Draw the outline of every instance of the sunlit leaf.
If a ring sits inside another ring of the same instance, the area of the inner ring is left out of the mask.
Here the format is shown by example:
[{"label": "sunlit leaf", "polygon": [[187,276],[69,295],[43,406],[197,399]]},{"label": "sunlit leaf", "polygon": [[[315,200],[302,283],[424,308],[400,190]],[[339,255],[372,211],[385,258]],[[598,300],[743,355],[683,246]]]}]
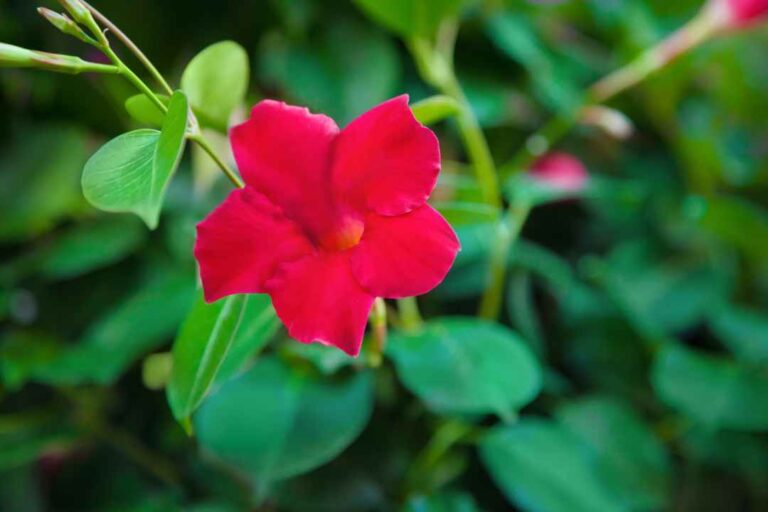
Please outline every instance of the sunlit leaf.
[{"label": "sunlit leaf", "polygon": [[249,64],[247,52],[238,44],[232,41],[223,41],[205,48],[190,61],[182,76],[181,87],[188,97],[190,105],[200,114],[200,122],[220,131],[226,132],[230,118],[234,110],[243,102],[249,82]]},{"label": "sunlit leaf", "polygon": [[84,170],[82,181],[84,196],[97,208],[112,212],[130,212],[138,214],[152,230],[157,226],[164,195],[183,153],[188,112],[187,100],[183,93],[177,92],[171,99],[161,132],[144,129],[123,134],[104,145],[87,163]]},{"label": "sunlit leaf", "polygon": [[[126,110],[133,119],[140,123],[159,128],[162,126],[165,115],[145,94],[138,94],[128,98],[125,102],[125,106]],[[167,105],[170,99],[168,96],[158,95],[158,97],[163,103]]]},{"label": "sunlit leaf", "polygon": [[442,21],[452,16],[456,16],[466,0],[389,0],[384,2],[377,0],[354,0],[357,5],[374,20],[389,29],[403,36],[428,36],[434,33]]}]

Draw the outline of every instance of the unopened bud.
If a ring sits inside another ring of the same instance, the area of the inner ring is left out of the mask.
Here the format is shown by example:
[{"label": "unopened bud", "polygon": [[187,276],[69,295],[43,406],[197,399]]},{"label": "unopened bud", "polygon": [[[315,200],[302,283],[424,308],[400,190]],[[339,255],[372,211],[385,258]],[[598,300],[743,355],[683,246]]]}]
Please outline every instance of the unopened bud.
[{"label": "unopened bud", "polygon": [[619,111],[607,107],[596,105],[584,107],[581,113],[581,122],[585,124],[599,127],[611,136],[617,139],[622,140],[629,138],[634,133],[634,127],[631,121],[626,115]]},{"label": "unopened bud", "polygon": [[738,29],[748,27],[765,20],[768,20],[768,0],[710,0],[705,9],[708,14],[717,20],[722,27],[726,29]]},{"label": "unopened bud", "polygon": [[37,12],[42,16],[60,31],[63,33],[73,36],[80,40],[89,44],[95,44],[95,41],[90,37],[73,21],[66,15],[57,13],[49,9],[40,7]]},{"label": "unopened bud", "polygon": [[546,155],[539,159],[532,167],[529,174],[531,178],[544,185],[558,191],[571,193],[578,192],[584,189],[590,176],[585,167],[579,159],[567,153],[559,152],[554,152]]},{"label": "unopened bud", "polygon": [[64,73],[77,74],[83,72],[117,73],[119,69],[114,66],[88,62],[74,56],[35,51],[0,42],[0,67],[32,68]]},{"label": "unopened bud", "polygon": [[107,45],[107,41],[99,26],[89,9],[79,0],[59,0],[59,2],[66,10],[70,15],[74,21],[86,27],[93,35],[97,37],[99,42],[104,45]]}]

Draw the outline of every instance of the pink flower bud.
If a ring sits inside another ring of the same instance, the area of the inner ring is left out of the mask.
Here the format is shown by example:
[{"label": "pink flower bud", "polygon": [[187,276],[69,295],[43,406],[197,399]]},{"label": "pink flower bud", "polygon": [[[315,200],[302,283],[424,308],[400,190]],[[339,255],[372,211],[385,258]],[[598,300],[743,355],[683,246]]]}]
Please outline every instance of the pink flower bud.
[{"label": "pink flower bud", "polygon": [[711,0],[711,7],[727,17],[727,26],[734,28],[740,28],[752,25],[768,18],[768,0]]},{"label": "pink flower bud", "polygon": [[530,176],[537,181],[559,191],[568,192],[578,192],[584,188],[589,178],[588,172],[580,160],[569,154],[561,152],[554,152],[541,157],[533,166],[530,171]]}]

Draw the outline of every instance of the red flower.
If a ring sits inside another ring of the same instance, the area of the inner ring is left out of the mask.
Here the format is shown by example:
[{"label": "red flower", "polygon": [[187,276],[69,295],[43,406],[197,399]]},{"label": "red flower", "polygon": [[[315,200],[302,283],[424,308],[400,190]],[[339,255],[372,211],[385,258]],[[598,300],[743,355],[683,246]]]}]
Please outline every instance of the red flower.
[{"label": "red flower", "polygon": [[251,119],[231,130],[231,144],[246,187],[235,191],[198,226],[195,255],[199,263],[205,296],[209,302],[231,294],[269,293],[276,311],[292,337],[306,344],[315,341],[336,346],[351,355],[358,355],[370,309],[375,297],[398,298],[426,293],[442,282],[460,249],[456,235],[444,218],[426,203],[436,181],[440,166],[439,144],[434,134],[415,119],[404,95],[377,106],[340,131],[333,119],[275,101],[262,101],[252,109]]},{"label": "red flower", "polygon": [[586,186],[589,176],[587,171],[583,164],[575,157],[567,153],[559,152],[554,152],[541,157],[533,166],[530,172],[530,176],[539,182],[559,191],[568,192],[577,192],[581,190]]},{"label": "red flower", "polygon": [[768,0],[710,0],[714,2],[714,8],[722,11],[727,18],[728,25],[738,28],[748,26],[765,18],[768,17]]}]

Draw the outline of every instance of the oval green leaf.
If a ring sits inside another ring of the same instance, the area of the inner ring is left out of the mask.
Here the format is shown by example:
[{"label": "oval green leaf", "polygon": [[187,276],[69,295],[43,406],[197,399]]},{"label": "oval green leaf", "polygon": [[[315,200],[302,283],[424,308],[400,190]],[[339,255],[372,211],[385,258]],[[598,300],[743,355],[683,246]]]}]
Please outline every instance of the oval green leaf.
[{"label": "oval green leaf", "polygon": [[419,332],[394,334],[387,346],[387,352],[393,359],[398,375],[406,387],[419,397],[433,410],[440,413],[475,414],[495,413],[506,419],[513,418],[517,410],[534,399],[540,390],[542,378],[539,364],[528,348],[513,331],[492,322],[469,318],[445,318],[428,322]]},{"label": "oval green leaf", "polygon": [[151,230],[157,226],[164,195],[183,152],[188,114],[187,100],[183,93],[177,91],[172,98],[160,132],[147,129],[137,130],[121,135],[104,145],[86,164],[82,179],[83,192],[87,200],[96,207],[105,211],[134,213],[143,219]]},{"label": "oval green leaf", "polygon": [[[129,115],[135,120],[140,123],[155,127],[161,127],[165,118],[165,114],[144,94],[138,94],[128,98],[125,102],[124,106]],[[160,100],[167,106],[170,98],[163,95],[157,95]]]},{"label": "oval green leaf", "polygon": [[605,397],[588,397],[563,405],[557,409],[556,416],[561,424],[577,436],[587,448],[602,480],[611,491],[634,510],[667,510],[671,487],[671,465],[664,446],[651,430],[632,409],[620,401]]},{"label": "oval green leaf", "polygon": [[199,298],[183,325],[173,347],[173,361],[171,375],[167,388],[167,398],[175,418],[188,426],[190,416],[206,396],[227,353],[234,339],[242,318],[247,297],[243,295],[235,295],[208,305],[202,297]]},{"label": "oval green leaf", "polygon": [[768,431],[768,402],[765,398],[768,394],[768,373],[764,368],[747,365],[729,359],[701,353],[677,345],[668,345],[658,353],[652,369],[652,383],[657,394],[663,402],[707,426],[746,431]]},{"label": "oval green leaf", "polygon": [[441,22],[450,17],[458,14],[466,0],[355,0],[356,4],[375,21],[402,36],[429,36],[435,33]]},{"label": "oval green leaf", "polygon": [[249,78],[249,64],[247,52],[238,44],[232,41],[222,41],[208,47],[195,56],[184,71],[181,83],[182,89],[187,94],[190,104],[198,114],[201,123],[212,128],[226,132],[231,113],[243,102],[247,89]]},{"label": "oval green leaf", "polygon": [[494,428],[480,443],[481,459],[494,480],[511,502],[526,510],[540,512],[612,512],[626,510],[626,506],[606,491],[588,461],[583,447],[572,433],[552,422],[535,419],[526,419],[514,425]]},{"label": "oval green leaf", "polygon": [[306,472],[331,460],[347,447],[360,433],[367,423],[373,408],[373,386],[369,373],[357,373],[345,379],[320,379],[290,368],[274,357],[266,357],[259,360],[250,371],[226,383],[203,404],[195,418],[195,425],[199,442],[209,452],[249,473],[262,485]]}]

